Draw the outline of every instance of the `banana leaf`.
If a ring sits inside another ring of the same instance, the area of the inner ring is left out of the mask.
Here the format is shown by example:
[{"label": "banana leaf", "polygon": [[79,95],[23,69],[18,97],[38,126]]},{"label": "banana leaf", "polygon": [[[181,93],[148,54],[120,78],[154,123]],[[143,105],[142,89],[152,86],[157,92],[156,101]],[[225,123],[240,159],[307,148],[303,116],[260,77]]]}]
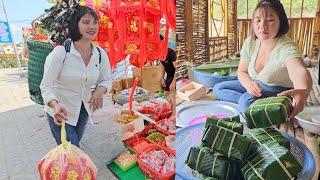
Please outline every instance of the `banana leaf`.
[{"label": "banana leaf", "polygon": [[[274,128],[270,127],[266,128],[260,128],[251,130],[247,135],[246,133],[246,137],[251,140],[251,145],[256,146],[254,145],[259,145],[259,142],[263,144],[267,143],[271,142],[270,141],[279,143],[282,147],[283,146],[287,148],[290,148],[290,141],[286,138],[278,131]],[[257,140],[258,138],[258,142]]]},{"label": "banana leaf", "polygon": [[237,163],[228,159],[222,155],[220,154],[211,152],[209,148],[202,147],[192,147],[189,152],[188,159],[187,157],[186,164],[192,169],[193,169],[206,176],[210,176],[205,179],[212,178],[210,179],[230,180],[234,180],[238,178],[240,176],[241,172]]},{"label": "banana leaf", "polygon": [[[205,124],[206,127],[213,124],[214,125],[226,128],[231,130],[240,134],[243,134],[243,125],[239,123],[235,122],[237,121],[231,121],[233,120],[232,116],[231,118],[220,118],[212,117],[208,117]],[[235,116],[238,117],[240,116]]]},{"label": "banana leaf", "polygon": [[201,141],[202,141],[202,146],[210,148],[212,151],[221,153],[223,155],[233,160],[240,161],[244,159],[249,148],[250,144],[250,140],[249,140],[242,135],[225,128],[214,125],[210,125],[206,127],[204,134]]},{"label": "banana leaf", "polygon": [[278,96],[276,97],[271,97],[257,100],[245,111],[245,115],[248,129],[249,128],[259,128],[268,127],[274,125],[276,125],[289,121],[289,116],[293,108],[292,103],[290,98],[285,96]]},{"label": "banana leaf", "polygon": [[288,149],[282,146],[278,143],[270,141],[269,143],[264,144],[260,143],[255,149],[251,155],[242,163],[241,168],[243,176],[247,180],[254,180],[258,179],[273,180],[279,179],[280,180],[293,179],[300,172],[302,168],[298,161],[294,157]]}]

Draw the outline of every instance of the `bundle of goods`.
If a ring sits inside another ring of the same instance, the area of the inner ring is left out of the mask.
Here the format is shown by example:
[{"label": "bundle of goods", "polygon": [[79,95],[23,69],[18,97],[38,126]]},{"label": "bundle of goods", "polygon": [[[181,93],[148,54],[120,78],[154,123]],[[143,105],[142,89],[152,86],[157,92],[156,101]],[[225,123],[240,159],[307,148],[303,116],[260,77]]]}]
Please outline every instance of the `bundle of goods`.
[{"label": "bundle of goods", "polygon": [[271,97],[257,100],[245,111],[245,118],[247,123],[247,127],[250,128],[259,128],[268,127],[272,125],[277,125],[288,121],[289,120],[289,116],[293,108],[292,106],[292,102],[290,98],[286,96],[279,96],[275,97]]},{"label": "bundle of goods", "polygon": [[220,126],[231,130],[241,134],[243,133],[243,125],[239,123],[240,121],[240,117],[238,116],[227,118],[219,118],[212,116],[213,117],[208,117],[205,124],[206,127],[213,124],[214,125]]},{"label": "bundle of goods", "polygon": [[[148,91],[140,87],[136,87],[136,91],[134,93],[133,97],[133,101],[141,102],[149,99],[150,97],[150,95]],[[116,94],[116,103],[122,105],[129,102],[129,98],[131,90],[131,88],[127,89],[125,89],[121,91]]]},{"label": "bundle of goods", "polygon": [[213,177],[215,177],[219,179],[225,179],[232,180],[241,179],[241,171],[239,165],[235,162],[230,160],[222,155],[217,153],[213,153],[209,148],[203,147],[192,147],[188,155],[186,162],[187,165],[193,169],[206,176]]},{"label": "bundle of goods", "polygon": [[[185,162],[190,168],[206,177],[210,179],[244,179],[248,180],[255,179],[264,179],[268,180],[279,179],[294,179],[298,174],[302,168],[296,158],[290,151],[290,141],[279,132],[272,127],[252,129],[243,134],[243,126],[238,122],[233,121],[234,117],[221,119],[213,117],[209,117],[206,122],[204,132],[201,141],[201,147],[192,147]],[[292,109],[291,102],[289,98],[281,96],[263,99],[256,101],[249,109],[246,113],[246,120],[249,127],[263,127],[270,126],[277,123],[286,122]]]},{"label": "bundle of goods", "polygon": [[216,152],[218,152],[225,155],[229,158],[233,160],[241,161],[244,159],[250,145],[250,141],[242,135],[223,127],[214,125],[209,125],[205,130],[205,131],[202,138],[202,146],[207,147]]},{"label": "bundle of goods", "polygon": [[167,119],[164,119],[157,122],[156,125],[159,128],[163,130],[168,132],[170,134],[175,134],[176,132],[177,127],[176,126],[176,118],[175,116],[171,116]]},{"label": "bundle of goods", "polygon": [[175,154],[174,152],[160,146],[156,145],[150,145],[142,151],[137,153],[137,161],[139,165],[143,172],[147,174],[150,178],[163,179],[172,179],[174,178],[175,168]]},{"label": "bundle of goods", "polygon": [[40,180],[53,179],[82,179],[95,180],[97,175],[97,169],[88,155],[85,154],[82,150],[68,142],[67,143],[66,136],[65,125],[66,124],[62,123],[61,134],[61,138],[62,144],[53,149],[41,159],[38,165],[38,169],[40,176]]},{"label": "bundle of goods", "polygon": [[153,98],[155,99],[150,99],[149,101],[142,104],[143,106],[139,108],[138,109],[139,112],[144,114],[148,114],[149,117],[155,121],[158,121],[165,118],[169,118],[172,113],[172,106],[166,99],[160,98]]},{"label": "bundle of goods", "polygon": [[290,141],[281,134],[280,132],[273,128],[269,127],[267,128],[259,128],[251,130],[250,132],[246,134],[246,137],[251,140],[251,144],[252,146],[259,145],[257,139],[262,143],[269,143],[270,141],[274,142],[278,142],[281,146],[283,146],[287,148],[290,148]]},{"label": "bundle of goods", "polygon": [[245,179],[293,179],[300,172],[302,168],[298,161],[294,157],[288,149],[282,146],[276,142],[262,143],[257,139],[259,143],[258,147],[254,148],[252,154],[243,162],[241,166],[243,175]]}]

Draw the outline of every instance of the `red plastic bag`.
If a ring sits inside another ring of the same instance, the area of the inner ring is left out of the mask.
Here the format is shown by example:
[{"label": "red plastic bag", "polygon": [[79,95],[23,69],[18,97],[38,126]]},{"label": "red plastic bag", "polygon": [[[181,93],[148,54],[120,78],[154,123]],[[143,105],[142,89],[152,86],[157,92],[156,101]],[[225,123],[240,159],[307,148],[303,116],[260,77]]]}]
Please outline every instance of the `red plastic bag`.
[{"label": "red plastic bag", "polygon": [[89,156],[76,146],[72,145],[69,141],[68,143],[66,139],[65,123],[63,121],[61,128],[61,139],[62,143],[52,150],[42,158],[38,164],[38,169],[40,176],[40,180],[67,180],[72,179],[91,180],[95,180],[97,175],[97,168],[93,163]]}]

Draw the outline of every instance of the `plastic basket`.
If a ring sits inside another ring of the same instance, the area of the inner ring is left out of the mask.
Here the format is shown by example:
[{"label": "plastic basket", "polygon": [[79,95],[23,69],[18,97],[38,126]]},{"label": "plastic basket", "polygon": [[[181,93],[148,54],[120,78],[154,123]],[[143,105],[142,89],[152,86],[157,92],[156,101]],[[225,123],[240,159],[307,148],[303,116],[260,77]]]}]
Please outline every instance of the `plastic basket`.
[{"label": "plastic basket", "polygon": [[139,166],[144,173],[153,179],[169,180],[174,179],[175,175],[175,171],[173,172],[168,173],[164,174],[161,174],[150,167],[142,161],[139,157],[142,152],[146,152],[154,150],[164,150],[167,154],[171,154],[175,156],[175,152],[167,148],[154,144],[153,144],[143,149],[143,151],[137,153],[136,159]]},{"label": "plastic basket", "polygon": [[130,138],[124,141],[125,143],[126,144],[135,151],[137,152],[143,150],[144,148],[150,144],[151,144],[151,142],[147,140],[147,139],[143,137],[139,137],[135,136],[135,137]]},{"label": "plastic basket", "polygon": [[[156,132],[151,134],[146,138],[149,140],[156,144],[157,144],[154,140],[157,138],[159,138],[163,140],[165,143],[165,136],[162,134],[158,132]],[[165,144],[164,144],[160,146],[165,146]]]},{"label": "plastic basket", "polygon": [[[137,164],[137,161],[136,160],[132,160],[130,163],[125,166],[123,166],[115,160],[114,162],[121,170],[125,172],[126,171],[133,167]],[[131,152],[129,152],[132,154],[135,154]]]},{"label": "plastic basket", "polygon": [[[177,152],[176,161],[176,172],[178,179],[197,180],[201,178],[198,174],[194,174],[191,168],[186,165],[185,162],[189,153],[191,147],[197,146],[201,143],[201,138],[205,129],[205,123],[197,124],[183,128],[178,130],[176,136],[176,142],[180,142],[176,144],[176,154]],[[315,171],[315,162],[314,158],[312,154],[308,148],[298,140],[291,136],[286,133],[282,132],[285,137],[290,140],[290,149],[291,153],[295,156],[302,166],[303,167],[302,171],[298,175],[297,180],[301,180],[312,179]]]},{"label": "plastic basket", "polygon": [[43,71],[45,62],[48,55],[53,49],[52,45],[50,43],[38,41],[31,40],[27,40],[27,45],[29,53],[28,68],[28,83],[30,96],[31,100],[32,100],[37,103],[43,105],[43,99],[41,95],[40,85],[43,75]]}]

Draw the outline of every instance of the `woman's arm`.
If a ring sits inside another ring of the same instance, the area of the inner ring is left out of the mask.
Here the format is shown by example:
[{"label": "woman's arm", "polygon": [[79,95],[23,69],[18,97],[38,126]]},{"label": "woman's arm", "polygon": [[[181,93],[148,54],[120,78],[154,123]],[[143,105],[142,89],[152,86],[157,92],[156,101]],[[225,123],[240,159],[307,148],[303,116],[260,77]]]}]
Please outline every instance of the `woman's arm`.
[{"label": "woman's arm", "polygon": [[245,87],[249,94],[254,95],[252,96],[260,97],[262,95],[261,92],[261,87],[253,80],[249,77],[248,71],[248,67],[249,63],[248,62],[244,60],[240,60],[239,65],[237,72],[238,78],[243,87]]},{"label": "woman's arm", "polygon": [[294,57],[287,60],[286,66],[288,70],[288,73],[290,78],[293,83],[294,89],[282,92],[278,95],[285,95],[292,96],[294,99],[294,108],[290,116],[292,118],[301,111],[302,111],[309,95],[312,88],[312,80],[310,74],[306,68],[305,67],[303,62],[301,58]]},{"label": "woman's arm", "polygon": [[50,106],[50,102],[53,100],[58,101],[58,99],[55,95],[53,85],[54,87],[54,82],[57,78],[60,72],[63,65],[63,61],[65,57],[66,52],[63,46],[58,46],[54,48],[54,49],[47,57],[44,66],[44,71],[42,80],[40,86],[42,96],[45,104]]},{"label": "woman's arm", "polygon": [[62,46],[58,46],[47,56],[46,61],[44,67],[44,71],[43,78],[40,85],[41,93],[43,97],[44,103],[54,109],[54,121],[57,125],[61,125],[62,120],[67,120],[67,113],[66,109],[59,104],[59,101],[54,92],[54,81],[57,79],[60,72],[63,66],[63,59],[64,61],[66,55],[65,48]]},{"label": "woman's arm", "polygon": [[110,91],[112,86],[111,69],[109,59],[104,50],[100,48],[101,58],[100,72],[97,83],[98,83],[97,87],[94,92],[93,92],[89,102],[90,103],[90,107],[94,112],[96,109],[100,109],[103,105],[103,100],[102,95],[106,93],[109,89]]}]

